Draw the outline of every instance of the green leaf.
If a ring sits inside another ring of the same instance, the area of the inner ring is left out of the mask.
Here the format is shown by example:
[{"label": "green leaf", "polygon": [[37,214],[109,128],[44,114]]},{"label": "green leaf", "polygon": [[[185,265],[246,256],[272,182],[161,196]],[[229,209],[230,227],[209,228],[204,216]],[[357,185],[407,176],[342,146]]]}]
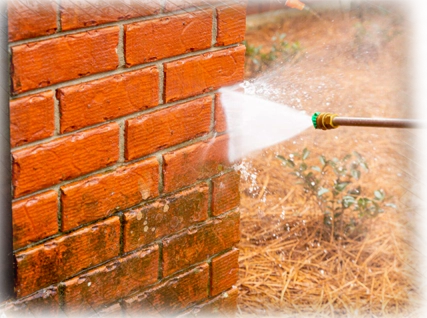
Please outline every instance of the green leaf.
[{"label": "green leaf", "polygon": [[344,207],[348,208],[349,207],[356,202],[355,198],[351,196],[344,196],[342,201],[344,206]]},{"label": "green leaf", "polygon": [[361,175],[361,172],[358,170],[351,170],[351,175],[357,180],[359,180]]},{"label": "green leaf", "polygon": [[281,155],[277,155],[276,158],[280,160],[286,165],[286,162],[288,160]]},{"label": "green leaf", "polygon": [[310,151],[306,148],[305,147],[303,151],[302,158],[303,160],[307,159],[308,155],[309,157]]},{"label": "green leaf", "polygon": [[394,204],[392,203],[386,203],[385,206],[391,207],[395,209],[398,207]]},{"label": "green leaf", "polygon": [[336,167],[336,165],[334,161],[330,160],[329,159],[326,163],[330,165],[332,167]]},{"label": "green leaf", "polygon": [[361,194],[361,187],[359,186],[356,188],[352,189],[348,191],[348,194],[352,195],[357,196]]},{"label": "green leaf", "polygon": [[330,192],[329,191],[328,189],[321,187],[320,187],[317,193],[317,197],[318,195],[319,197],[326,193]]},{"label": "green leaf", "polygon": [[338,212],[340,213],[336,213],[334,214],[334,218],[336,218],[340,217],[343,213],[344,212]]},{"label": "green leaf", "polygon": [[359,154],[361,153],[356,152],[358,151],[353,151],[354,154],[359,160],[364,161],[364,158]]},{"label": "green leaf", "polygon": [[304,162],[300,164],[300,169],[299,167],[300,171],[305,171],[307,168],[307,164],[305,164]]},{"label": "green leaf", "polygon": [[326,165],[326,160],[324,156],[319,156],[319,159],[323,167],[324,166]]},{"label": "green leaf", "polygon": [[368,165],[367,166],[366,162],[361,162],[360,165],[361,166],[367,171],[369,170]]},{"label": "green leaf", "polygon": [[374,191],[375,200],[376,198],[378,201],[382,201],[384,199],[385,195],[385,193],[381,190],[378,190]]},{"label": "green leaf", "polygon": [[343,161],[346,161],[352,157],[352,155],[351,154],[347,154],[343,159]]},{"label": "green leaf", "polygon": [[316,171],[321,172],[321,168],[317,166],[311,166],[311,169]]},{"label": "green leaf", "polygon": [[282,161],[282,163],[283,163],[287,166],[291,168],[295,167],[295,166],[294,162],[288,159],[287,159],[280,155],[278,155],[275,157]]},{"label": "green leaf", "polygon": [[344,190],[347,186],[350,183],[348,182],[341,182],[343,183],[338,183],[333,187],[339,192],[340,192]]},{"label": "green leaf", "polygon": [[362,198],[358,199],[357,203],[360,208],[366,208],[367,205],[370,200],[366,198]]}]

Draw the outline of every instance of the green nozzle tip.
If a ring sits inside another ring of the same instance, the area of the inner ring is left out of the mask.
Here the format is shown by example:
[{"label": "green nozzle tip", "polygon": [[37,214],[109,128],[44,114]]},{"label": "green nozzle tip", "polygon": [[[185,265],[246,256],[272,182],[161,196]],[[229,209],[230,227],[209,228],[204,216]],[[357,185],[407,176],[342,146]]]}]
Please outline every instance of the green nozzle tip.
[{"label": "green nozzle tip", "polygon": [[312,122],[315,129],[317,129],[317,118],[320,113],[321,112],[315,112],[312,116]]}]

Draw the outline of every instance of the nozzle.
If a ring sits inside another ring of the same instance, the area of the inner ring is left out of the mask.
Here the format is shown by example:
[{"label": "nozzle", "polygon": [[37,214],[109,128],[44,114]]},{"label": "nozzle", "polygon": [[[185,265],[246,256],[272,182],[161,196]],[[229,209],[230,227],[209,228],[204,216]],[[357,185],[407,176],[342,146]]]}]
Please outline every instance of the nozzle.
[{"label": "nozzle", "polygon": [[285,5],[291,8],[294,8],[299,10],[303,10],[305,8],[305,4],[298,0],[287,0],[285,3]]},{"label": "nozzle", "polygon": [[315,112],[312,117],[312,122],[314,126],[315,129],[319,129],[326,130],[334,129],[339,127],[338,125],[334,124],[334,118],[337,117],[337,114]]}]

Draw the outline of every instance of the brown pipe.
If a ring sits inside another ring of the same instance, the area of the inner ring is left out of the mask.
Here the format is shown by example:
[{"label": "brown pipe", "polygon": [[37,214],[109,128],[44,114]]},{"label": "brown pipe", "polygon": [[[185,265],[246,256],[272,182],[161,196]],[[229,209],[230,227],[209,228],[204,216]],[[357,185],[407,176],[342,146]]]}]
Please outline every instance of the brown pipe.
[{"label": "brown pipe", "polygon": [[399,128],[421,128],[424,126],[422,122],[417,120],[401,119],[374,118],[363,118],[353,117],[355,118],[347,117],[335,117],[333,120],[333,124],[337,126],[353,126],[372,127],[376,127]]},{"label": "brown pipe", "polygon": [[369,118],[347,117],[338,117],[338,115],[330,113],[315,113],[313,116],[313,123],[316,129],[328,130],[337,128],[340,126],[349,126],[372,127],[399,128],[420,128],[427,127],[427,123],[420,120],[400,119],[378,118]]}]

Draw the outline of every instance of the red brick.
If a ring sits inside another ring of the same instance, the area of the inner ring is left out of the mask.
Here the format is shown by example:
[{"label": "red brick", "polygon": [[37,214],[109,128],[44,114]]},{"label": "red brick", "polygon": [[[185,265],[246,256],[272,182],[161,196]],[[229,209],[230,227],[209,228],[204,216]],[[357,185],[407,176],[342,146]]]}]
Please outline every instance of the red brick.
[{"label": "red brick", "polygon": [[239,232],[240,216],[238,212],[235,212],[207,221],[205,225],[189,229],[177,235],[167,238],[163,240],[163,275],[166,276],[197,263],[208,259],[212,256],[231,247],[239,241]]},{"label": "red brick", "polygon": [[126,160],[131,160],[183,142],[197,137],[210,132],[211,113],[212,97],[205,97],[193,101],[148,114],[126,121],[125,146],[125,156]]},{"label": "red brick", "polygon": [[96,311],[96,313],[95,317],[102,318],[112,318],[125,317],[123,316],[122,315],[122,308],[119,302],[114,304],[107,307],[100,308],[100,309]]},{"label": "red brick", "polygon": [[140,162],[119,168],[111,172],[92,176],[86,179],[66,185],[61,188],[62,194],[61,198],[62,206],[62,230],[66,231],[78,226],[107,216],[113,213],[133,206],[149,198],[152,198],[158,195],[159,175],[158,159],[153,158]]},{"label": "red brick", "polygon": [[245,46],[241,45],[240,46],[223,50],[208,53],[164,64],[165,78],[165,85],[164,94],[166,102],[170,102],[211,91],[223,86],[231,85],[243,80],[244,76],[244,68]]},{"label": "red brick", "polygon": [[211,47],[212,37],[212,18],[213,14],[212,10],[207,10],[171,16],[130,24],[125,26],[125,57],[127,66],[131,66],[144,63],[199,50]]},{"label": "red brick", "polygon": [[237,208],[240,204],[240,193],[239,189],[240,179],[240,175],[234,171],[213,179],[212,208],[212,214],[216,216],[232,209]]},{"label": "red brick", "polygon": [[56,234],[58,231],[58,195],[56,191],[50,191],[25,199],[12,203],[13,225],[13,248],[16,249],[24,246],[28,244],[50,236]]},{"label": "red brick", "polygon": [[160,1],[152,0],[148,1],[142,0],[132,0],[124,2],[120,1],[110,1],[88,0],[77,1],[73,0],[61,0],[61,20],[62,30],[67,30],[80,28],[98,25],[106,23],[152,15],[159,13],[161,9]]},{"label": "red brick", "polygon": [[57,288],[52,286],[48,288],[38,291],[34,294],[24,298],[22,298],[7,305],[4,312],[5,317],[32,317],[36,318],[53,317],[61,317],[62,311],[60,308],[59,300],[59,296]]},{"label": "red brick", "polygon": [[164,9],[165,12],[168,12],[181,10],[198,8],[198,9],[210,7],[215,3],[222,0],[165,0]]},{"label": "red brick", "polygon": [[208,264],[205,263],[187,272],[174,277],[163,283],[153,288],[131,298],[125,300],[125,304],[126,314],[131,317],[141,317],[141,312],[151,317],[168,317],[171,315],[175,315],[184,309],[191,306],[191,305],[208,297],[208,289],[209,273]]},{"label": "red brick", "polygon": [[94,266],[118,255],[120,251],[119,240],[120,242],[120,221],[118,217],[113,217],[104,221],[69,234],[50,240],[45,243],[23,251],[16,254],[16,273],[15,288],[18,297],[22,297],[32,293],[40,289],[59,282],[89,267]]},{"label": "red brick", "polygon": [[74,316],[83,314],[93,310],[97,312],[100,307],[109,304],[156,282],[158,278],[159,254],[158,246],[156,246],[137,252],[120,259],[115,260],[107,264],[65,282],[64,301],[66,305],[66,313]]},{"label": "red brick", "polygon": [[211,296],[215,296],[229,289],[237,283],[239,272],[239,263],[238,265],[239,250],[233,250],[212,259],[211,268]]},{"label": "red brick", "polygon": [[57,38],[16,46],[11,48],[12,54],[12,69],[11,73],[12,81],[12,92],[16,94],[33,89],[44,87],[61,82],[82,77],[93,74],[115,69],[118,67],[118,56],[116,52],[118,43],[119,27],[111,27],[109,28],[93,30],[81,33],[68,35]]},{"label": "red brick", "polygon": [[15,41],[35,37],[47,35],[55,33],[57,29],[56,15],[57,5],[55,0],[39,0],[30,2],[22,0],[11,0],[7,1],[8,11],[7,9],[8,18],[8,25],[9,41]]},{"label": "red brick", "polygon": [[119,152],[118,141],[119,143],[119,126],[115,123],[106,125],[58,139],[38,145],[17,151],[12,153],[13,157],[12,180],[14,188],[14,196],[18,197],[46,187],[51,186],[59,182],[73,178],[110,165],[114,163],[118,160]]},{"label": "red brick", "polygon": [[127,252],[135,249],[141,246],[148,244],[161,237],[176,232],[193,224],[205,220],[208,216],[208,203],[209,197],[207,184],[204,184],[182,192],[143,207],[125,213],[124,238],[124,251]]},{"label": "red brick", "polygon": [[178,318],[201,317],[235,317],[237,310],[237,299],[239,294],[237,288],[232,288],[218,296],[203,303],[194,307],[190,310],[183,314],[178,316]]},{"label": "red brick", "polygon": [[13,100],[10,103],[10,133],[11,147],[15,147],[26,143],[46,138],[52,136],[54,133],[55,128],[54,117],[54,105],[53,92],[49,91]]},{"label": "red brick", "polygon": [[164,191],[169,192],[191,184],[204,179],[221,172],[229,165],[228,156],[228,136],[222,136],[217,138],[202,142],[197,143],[163,155],[164,163],[163,172],[164,170]]},{"label": "red brick", "polygon": [[234,4],[220,7],[216,9],[217,13],[217,29],[216,46],[224,46],[240,42],[244,40],[246,29],[246,5],[242,4]]},{"label": "red brick", "polygon": [[220,94],[215,94],[215,111],[214,115],[215,129],[216,132],[224,132],[227,130],[227,126],[226,115],[220,99]]},{"label": "red brick", "polygon": [[63,88],[57,90],[57,97],[60,103],[61,119],[61,133],[70,131],[140,111],[158,105],[159,97],[159,75],[157,67],[151,67],[145,69],[116,75],[93,81]]}]

